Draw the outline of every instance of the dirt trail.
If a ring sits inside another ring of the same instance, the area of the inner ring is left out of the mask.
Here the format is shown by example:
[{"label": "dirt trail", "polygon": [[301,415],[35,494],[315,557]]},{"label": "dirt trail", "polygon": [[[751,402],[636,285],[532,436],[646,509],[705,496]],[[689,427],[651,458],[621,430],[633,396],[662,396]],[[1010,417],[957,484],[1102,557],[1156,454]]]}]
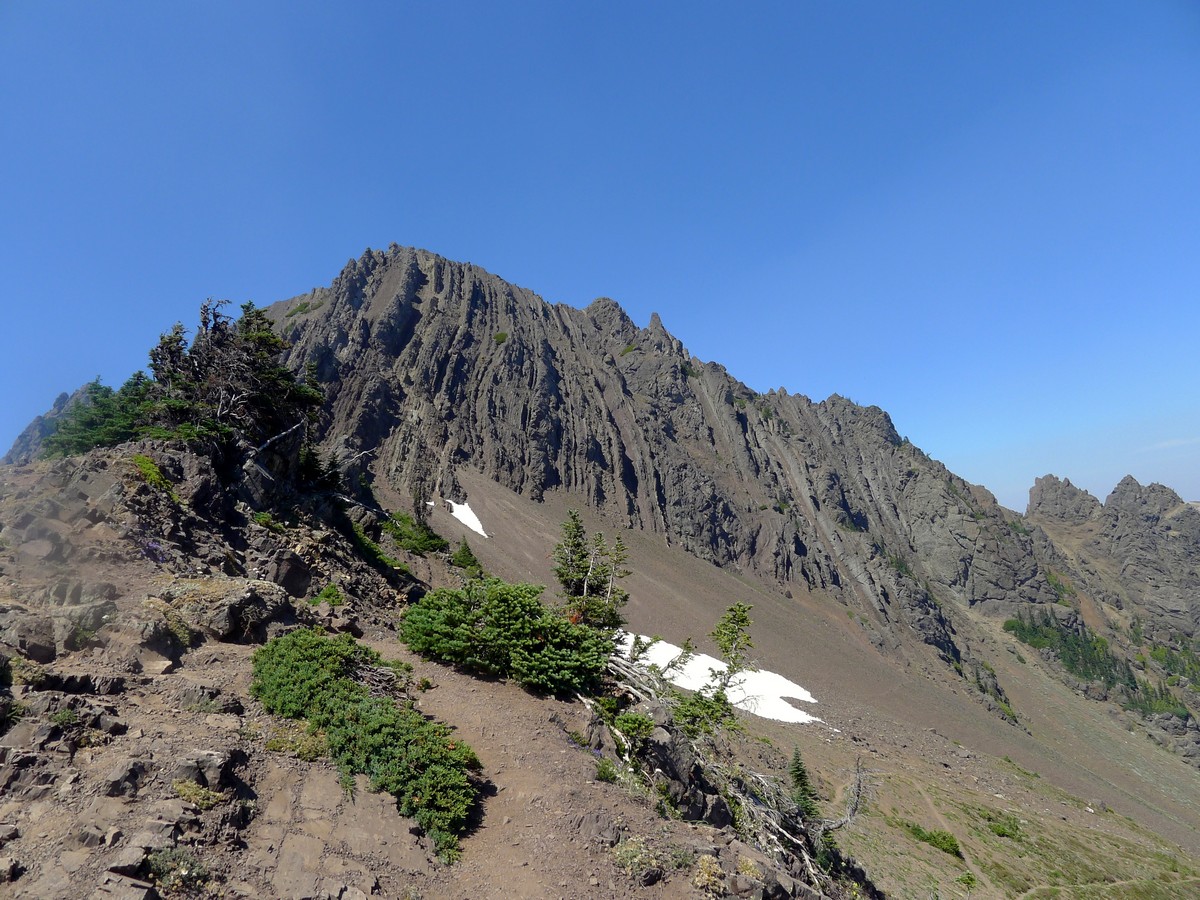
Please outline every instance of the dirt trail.
[{"label": "dirt trail", "polygon": [[[917,789],[934,821],[940,829],[952,834],[953,829],[950,823],[942,814],[927,792],[922,788]],[[988,886],[990,883],[980,868],[976,866],[968,854],[964,850],[962,858],[963,863],[978,881],[980,886]]]},{"label": "dirt trail", "polygon": [[702,840],[706,830],[664,821],[645,805],[632,803],[618,786],[596,782],[593,756],[569,742],[566,731],[587,732],[587,712],[581,705],[536,698],[512,684],[478,680],[436,664],[415,660],[415,678],[429,677],[436,687],[420,696],[421,710],[453,725],[478,754],[493,791],[484,801],[480,827],[462,841],[463,860],[444,871],[444,878],[420,886],[424,897],[498,898],[648,897],[663,898],[691,896],[685,883],[642,887],[616,865],[612,852],[580,828],[583,821],[620,824],[628,835],[662,835],[664,830],[680,831],[680,840]]}]

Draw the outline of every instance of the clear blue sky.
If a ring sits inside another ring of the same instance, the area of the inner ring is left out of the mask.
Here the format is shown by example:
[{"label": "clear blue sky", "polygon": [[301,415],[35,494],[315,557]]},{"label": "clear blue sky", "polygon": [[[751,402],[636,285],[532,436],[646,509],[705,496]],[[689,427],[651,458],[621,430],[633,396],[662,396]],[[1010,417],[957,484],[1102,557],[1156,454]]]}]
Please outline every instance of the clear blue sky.
[{"label": "clear blue sky", "polygon": [[1127,472],[1200,501],[1200,4],[1190,0],[969,3],[960,2],[584,3],[544,2],[69,2],[0,0],[0,384],[0,445],[57,396],[98,375],[115,387],[141,365],[156,337],[178,319],[190,326],[206,296],[266,304],[330,282],[350,256],[397,241],[476,263],[553,301],[581,305],[607,294],[644,325],[654,310],[699,358],[719,361],[757,390],[779,386],[820,399],[834,392],[889,410],[900,433],[1018,510],[1034,477],[1052,471],[1104,497]]}]

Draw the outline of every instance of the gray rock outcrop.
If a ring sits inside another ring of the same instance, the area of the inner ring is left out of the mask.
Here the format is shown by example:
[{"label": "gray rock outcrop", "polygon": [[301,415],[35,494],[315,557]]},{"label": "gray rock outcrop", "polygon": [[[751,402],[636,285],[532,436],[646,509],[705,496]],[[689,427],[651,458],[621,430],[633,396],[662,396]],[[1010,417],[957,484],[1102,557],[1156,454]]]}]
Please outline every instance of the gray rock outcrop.
[{"label": "gray rock outcrop", "polygon": [[1172,647],[1195,638],[1200,632],[1200,524],[1200,508],[1184,502],[1175,492],[1160,484],[1142,485],[1130,475],[1123,479],[1102,503],[1066,483],[1049,476],[1039,479],[1032,492],[1028,518],[1047,538],[1039,543],[1040,553],[1069,578],[1074,588],[1142,623],[1146,639]]},{"label": "gray rock outcrop", "polygon": [[1099,515],[1103,504],[1089,493],[1072,485],[1069,479],[1060,479],[1051,474],[1036,479],[1030,494],[1027,515],[1039,518],[1050,518],[1074,525],[1082,524]]}]

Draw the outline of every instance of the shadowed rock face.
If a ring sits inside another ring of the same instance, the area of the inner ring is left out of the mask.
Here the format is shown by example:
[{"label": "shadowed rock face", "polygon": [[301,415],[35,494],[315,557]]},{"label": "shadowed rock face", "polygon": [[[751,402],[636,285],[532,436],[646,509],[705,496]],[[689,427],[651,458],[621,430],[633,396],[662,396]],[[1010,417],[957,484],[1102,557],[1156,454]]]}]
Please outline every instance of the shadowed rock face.
[{"label": "shadowed rock face", "polygon": [[314,363],[330,397],[324,431],[343,442],[347,457],[367,451],[375,455],[374,469],[404,494],[426,478],[433,489],[453,495],[460,466],[477,469],[517,492],[539,500],[548,491],[567,490],[629,526],[649,530],[715,564],[754,571],[802,589],[829,590],[872,610],[878,620],[908,624],[951,659],[959,656],[938,601],[968,604],[1053,600],[1027,537],[987,491],[964,482],[899,436],[885,412],[834,396],[820,403],[782,391],[759,395],[731,377],[722,366],[693,358],[656,317],[639,329],[614,301],[600,298],[583,310],[553,305],[478,268],[412,249],[395,247],[351,261],[330,287],[277,304],[270,311],[291,344],[291,365]]}]

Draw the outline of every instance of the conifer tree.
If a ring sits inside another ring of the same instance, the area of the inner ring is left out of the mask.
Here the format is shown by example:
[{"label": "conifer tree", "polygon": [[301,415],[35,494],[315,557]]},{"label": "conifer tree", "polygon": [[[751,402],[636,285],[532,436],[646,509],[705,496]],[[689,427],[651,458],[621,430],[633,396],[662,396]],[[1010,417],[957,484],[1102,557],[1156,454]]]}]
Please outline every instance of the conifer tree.
[{"label": "conifer tree", "polygon": [[624,567],[629,554],[619,537],[611,549],[600,531],[589,539],[578,510],[570,510],[562,528],[563,539],[553,548],[554,574],[561,587],[568,616],[575,622],[603,628],[617,628],[624,622],[619,609],[628,601],[628,594],[617,582],[631,573]]},{"label": "conifer tree", "polygon": [[101,383],[99,378],[85,386],[83,393],[62,415],[55,431],[45,439],[42,453],[47,456],[66,456],[85,452],[97,446],[112,446],[138,437],[140,421],[145,417],[151,381],[143,372],[137,372],[116,392]]},{"label": "conifer tree", "polygon": [[597,532],[592,538],[589,550],[587,567],[584,577],[581,598],[588,602],[594,597],[600,595],[603,585],[607,584],[611,569],[609,562],[609,550],[603,533]]},{"label": "conifer tree", "polygon": [[619,609],[628,601],[629,595],[619,584],[619,580],[624,578],[632,573],[624,567],[628,560],[628,550],[619,534],[608,553],[607,580],[605,587],[605,602],[614,609]]},{"label": "conifer tree", "polygon": [[199,324],[190,346],[182,323],[172,327],[149,353],[150,376],[136,372],[117,393],[95,381],[87,387],[85,396],[61,422],[58,431],[45,442],[46,455],[67,455],[143,437],[174,439],[206,444],[213,449],[262,444],[292,429],[312,423],[323,398],[320,389],[310,380],[298,380],[279,359],[287,344],[274,331],[266,312],[249,303],[242,305],[242,315],[236,320],[220,312],[226,301],[209,301],[201,306]]},{"label": "conifer tree", "polygon": [[789,768],[789,774],[792,786],[791,796],[796,803],[805,822],[817,818],[819,814],[816,799],[816,792],[811,783],[806,766],[797,747],[795,747]]},{"label": "conifer tree", "polygon": [[568,518],[562,525],[562,540],[554,547],[553,556],[555,563],[554,574],[567,598],[583,597],[584,592],[589,554],[586,533],[578,511],[573,509],[568,512]]},{"label": "conifer tree", "polygon": [[451,565],[464,569],[470,577],[481,577],[483,572],[482,566],[474,554],[465,538],[464,538],[449,559]]},{"label": "conifer tree", "polygon": [[726,665],[724,670],[709,670],[718,691],[723,693],[742,671],[754,671],[749,661],[748,651],[753,648],[753,641],[749,633],[749,628],[752,622],[748,614],[753,607],[739,601],[728,608],[710,635],[716,644]]}]

